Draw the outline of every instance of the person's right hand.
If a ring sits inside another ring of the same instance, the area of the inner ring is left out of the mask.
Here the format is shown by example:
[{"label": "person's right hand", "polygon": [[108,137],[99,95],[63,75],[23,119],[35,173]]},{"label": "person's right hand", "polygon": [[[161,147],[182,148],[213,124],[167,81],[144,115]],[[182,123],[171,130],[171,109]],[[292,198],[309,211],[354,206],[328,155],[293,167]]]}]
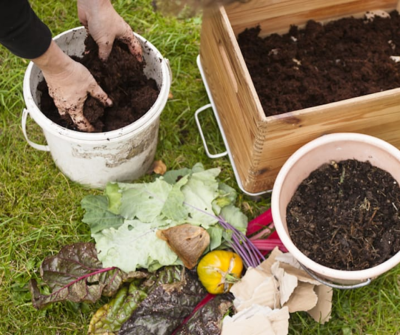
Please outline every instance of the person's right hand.
[{"label": "person's right hand", "polygon": [[48,86],[50,95],[53,99],[60,115],[68,114],[79,130],[89,132],[94,130],[92,125],[87,120],[83,113],[84,104],[88,95],[89,94],[100,101],[106,106],[111,106],[112,102],[98,84],[87,68],[81,64],[73,60],[60,49],[54,41],[44,55],[32,61],[41,69]]},{"label": "person's right hand", "polygon": [[136,56],[139,61],[142,61],[142,49],[139,42],[128,23],[117,13],[109,0],[78,0],[77,3],[79,20],[84,25],[88,32],[93,38],[99,47],[99,58],[106,61],[111,52],[115,38],[118,39],[127,45],[131,53]]}]

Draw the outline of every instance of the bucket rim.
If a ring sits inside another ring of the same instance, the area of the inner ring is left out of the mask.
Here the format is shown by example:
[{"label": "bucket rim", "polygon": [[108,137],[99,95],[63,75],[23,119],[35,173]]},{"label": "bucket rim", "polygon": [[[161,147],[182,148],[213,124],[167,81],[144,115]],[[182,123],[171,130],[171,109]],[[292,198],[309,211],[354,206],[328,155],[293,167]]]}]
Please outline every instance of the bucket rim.
[{"label": "bucket rim", "polygon": [[[140,41],[142,45],[146,45],[160,61],[161,65],[162,79],[159,95],[153,105],[144,115],[134,122],[124,127],[112,131],[92,133],[81,132],[65,128],[52,121],[44,115],[34,101],[30,87],[30,81],[33,68],[37,66],[32,62],[29,63],[24,75],[23,86],[23,94],[26,106],[28,111],[31,116],[40,127],[50,133],[59,137],[67,137],[71,140],[105,142],[128,135],[135,131],[139,131],[143,127],[150,123],[154,122],[154,119],[158,118],[166,105],[171,84],[171,80],[168,60],[162,56],[158,49],[153,44],[137,33],[133,32],[136,38]],[[61,37],[77,32],[84,31],[87,35],[85,27],[81,26],[70,29],[57,35],[52,39],[56,42]]]},{"label": "bucket rim", "polygon": [[278,234],[282,242],[289,252],[304,266],[317,274],[331,279],[342,280],[360,281],[377,277],[395,267],[400,263],[400,251],[384,262],[368,269],[349,271],[330,268],[320,264],[309,258],[300,251],[292,241],[285,229],[279,208],[279,204],[281,196],[281,187],[276,185],[282,185],[285,178],[288,173],[297,161],[306,153],[320,145],[330,143],[334,140],[342,141],[349,140],[371,144],[379,148],[384,150],[400,162],[400,150],[391,144],[383,140],[373,136],[359,133],[332,133],[317,138],[307,143],[296,151],[284,164],[278,174],[273,187],[271,199],[271,207],[274,224]]}]

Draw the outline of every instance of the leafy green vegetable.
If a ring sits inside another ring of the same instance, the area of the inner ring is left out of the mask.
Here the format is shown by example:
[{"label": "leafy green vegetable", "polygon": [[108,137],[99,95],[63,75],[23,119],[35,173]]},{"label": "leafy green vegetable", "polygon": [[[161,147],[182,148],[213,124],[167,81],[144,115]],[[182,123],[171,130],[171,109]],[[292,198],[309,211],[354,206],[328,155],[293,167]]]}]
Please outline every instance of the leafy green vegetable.
[{"label": "leafy green vegetable", "polygon": [[92,234],[98,232],[106,228],[110,228],[112,227],[117,228],[122,225],[124,221],[123,217],[110,211],[108,207],[108,201],[107,197],[102,196],[98,195],[89,195],[84,198],[81,202],[81,206],[86,210],[85,218],[84,222],[90,226]]},{"label": "leafy green vegetable", "polygon": [[160,179],[157,179],[152,183],[134,184],[135,187],[123,191],[122,196],[119,214],[126,219],[132,219],[136,218],[141,221],[148,223],[154,221],[157,217],[161,215],[165,200],[173,187],[169,184],[164,182]]},{"label": "leafy green vegetable", "polygon": [[133,277],[143,275],[136,273],[132,273],[128,274],[115,267],[107,268],[103,268],[101,263],[98,259],[96,250],[93,243],[77,243],[63,247],[57,255],[46,258],[41,265],[40,271],[43,282],[47,284],[52,292],[50,295],[44,295],[40,293],[36,280],[32,279],[29,284],[32,297],[33,306],[38,309],[42,308],[51,303],[67,300],[74,302],[95,302],[102,296],[113,296],[117,291],[123,282]]},{"label": "leafy green vegetable", "polygon": [[224,228],[220,227],[222,226],[215,226],[211,227],[206,231],[209,233],[210,237],[210,241],[209,250],[213,250],[217,248],[221,245],[222,241],[223,231],[224,233]]},{"label": "leafy green vegetable", "polygon": [[144,268],[154,271],[165,265],[175,265],[182,264],[176,255],[168,247],[165,241],[160,240],[156,236],[157,229],[165,229],[186,223],[200,226],[209,231],[211,238],[210,249],[227,246],[231,236],[231,232],[227,232],[219,224],[219,215],[224,216],[238,231],[246,232],[247,218],[234,204],[236,200],[236,193],[234,189],[218,181],[219,168],[205,170],[202,164],[198,163],[191,169],[185,169],[170,171],[150,183],[115,183],[108,185],[103,196],[90,196],[83,199],[81,205],[86,210],[83,221],[91,227],[92,236],[95,240],[99,259],[105,267],[114,266],[126,272],[133,271],[140,268]]},{"label": "leafy green vegetable", "polygon": [[247,217],[240,211],[241,210],[231,204],[222,208],[221,215],[224,219],[225,221],[229,222],[231,226],[235,227],[238,231],[243,232],[245,232],[247,227]]},{"label": "leafy green vegetable", "polygon": [[115,332],[119,330],[124,322],[127,321],[132,313],[147,296],[146,292],[140,289],[137,281],[132,281],[129,286],[123,286],[118,292],[114,299],[113,299],[108,303],[102,306],[92,317],[89,327],[88,334],[103,334],[109,332]]},{"label": "leafy green vegetable", "polygon": [[219,186],[219,190],[220,196],[215,200],[213,204],[214,206],[218,206],[221,208],[226,206],[235,202],[236,198],[236,191],[232,188],[226,184],[220,183]]},{"label": "leafy green vegetable", "polygon": [[108,195],[108,199],[109,207],[108,206],[109,211],[113,213],[118,215],[119,211],[119,207],[121,199],[121,194],[122,193],[118,192],[119,188],[117,184],[109,183],[106,187],[105,193]]},{"label": "leafy green vegetable", "polygon": [[124,271],[128,272],[134,269],[145,268],[152,272],[163,266],[182,264],[178,257],[168,246],[165,242],[157,237],[155,233],[156,229],[150,227],[150,224],[145,224],[138,220],[125,220],[125,223],[118,229],[111,228],[102,230],[101,232],[93,234],[92,235],[96,241],[96,247],[99,253],[99,257],[104,267],[116,266]]},{"label": "leafy green vegetable", "polygon": [[182,177],[192,173],[192,171],[195,172],[195,166],[193,169],[189,169],[187,168],[175,170],[168,171],[164,174],[163,178],[167,183],[171,184],[175,184]]},{"label": "leafy green vegetable", "polygon": [[181,222],[182,218],[186,218],[188,215],[188,209],[184,205],[185,197],[181,190],[181,189],[188,181],[188,176],[184,176],[175,184],[173,186],[169,195],[165,201],[162,212],[165,216],[165,217],[177,222]]},{"label": "leafy green vegetable", "polygon": [[228,293],[216,296],[195,312],[186,323],[185,323],[172,335],[185,335],[200,334],[209,335],[220,334],[222,330],[222,321],[225,316],[230,313],[233,308],[234,310],[233,301],[233,296]]},{"label": "leafy green vegetable", "polygon": [[181,281],[182,271],[180,267],[165,267],[163,269],[151,274],[146,278],[142,279],[137,279],[130,283],[129,286],[126,285],[122,287],[111,301],[100,308],[93,316],[90,323],[88,333],[89,335],[110,333],[118,332],[121,328],[122,324],[128,320],[144,299],[161,285],[173,284]]},{"label": "leafy green vegetable", "polygon": [[[207,293],[197,278],[195,272],[183,269],[180,273],[180,278],[168,284],[154,286],[154,288],[142,302],[127,321],[122,325],[121,330],[117,333],[120,335],[137,334],[141,334],[145,335],[150,334],[164,335],[171,334],[184,320],[207,294]],[[177,271],[180,267],[174,267]],[[160,272],[164,272],[163,268]]]}]

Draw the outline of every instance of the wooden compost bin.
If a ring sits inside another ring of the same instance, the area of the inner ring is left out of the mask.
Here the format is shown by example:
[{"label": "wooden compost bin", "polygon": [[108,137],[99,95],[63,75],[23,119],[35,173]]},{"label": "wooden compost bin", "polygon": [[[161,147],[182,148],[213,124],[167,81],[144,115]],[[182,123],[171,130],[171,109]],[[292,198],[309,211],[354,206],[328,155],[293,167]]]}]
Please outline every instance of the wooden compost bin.
[{"label": "wooden compost bin", "polygon": [[219,121],[225,135],[232,162],[245,192],[253,194],[271,190],[278,172],[288,157],[304,144],[322,135],[337,132],[354,132],[372,135],[382,139],[400,148],[400,88],[274,116],[266,117],[237,42],[237,35],[247,28],[261,26],[261,37],[274,33],[287,33],[291,24],[303,28],[306,22],[311,19],[323,23],[345,17],[362,17],[367,11],[376,10],[392,11],[397,8],[399,2],[391,0],[309,0],[252,0],[245,3],[238,2],[226,7],[222,7],[204,12],[201,35],[200,61]]}]

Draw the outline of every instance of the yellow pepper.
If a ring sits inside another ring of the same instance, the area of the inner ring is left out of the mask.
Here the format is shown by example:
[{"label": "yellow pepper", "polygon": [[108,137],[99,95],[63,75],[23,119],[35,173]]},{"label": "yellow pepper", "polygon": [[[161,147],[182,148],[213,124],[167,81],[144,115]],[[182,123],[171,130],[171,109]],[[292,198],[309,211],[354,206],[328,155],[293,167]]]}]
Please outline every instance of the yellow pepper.
[{"label": "yellow pepper", "polygon": [[197,267],[197,272],[199,279],[208,292],[212,294],[220,294],[228,292],[231,286],[240,279],[243,268],[243,263],[241,257],[234,252],[222,250],[215,250],[206,254],[200,261]]}]

